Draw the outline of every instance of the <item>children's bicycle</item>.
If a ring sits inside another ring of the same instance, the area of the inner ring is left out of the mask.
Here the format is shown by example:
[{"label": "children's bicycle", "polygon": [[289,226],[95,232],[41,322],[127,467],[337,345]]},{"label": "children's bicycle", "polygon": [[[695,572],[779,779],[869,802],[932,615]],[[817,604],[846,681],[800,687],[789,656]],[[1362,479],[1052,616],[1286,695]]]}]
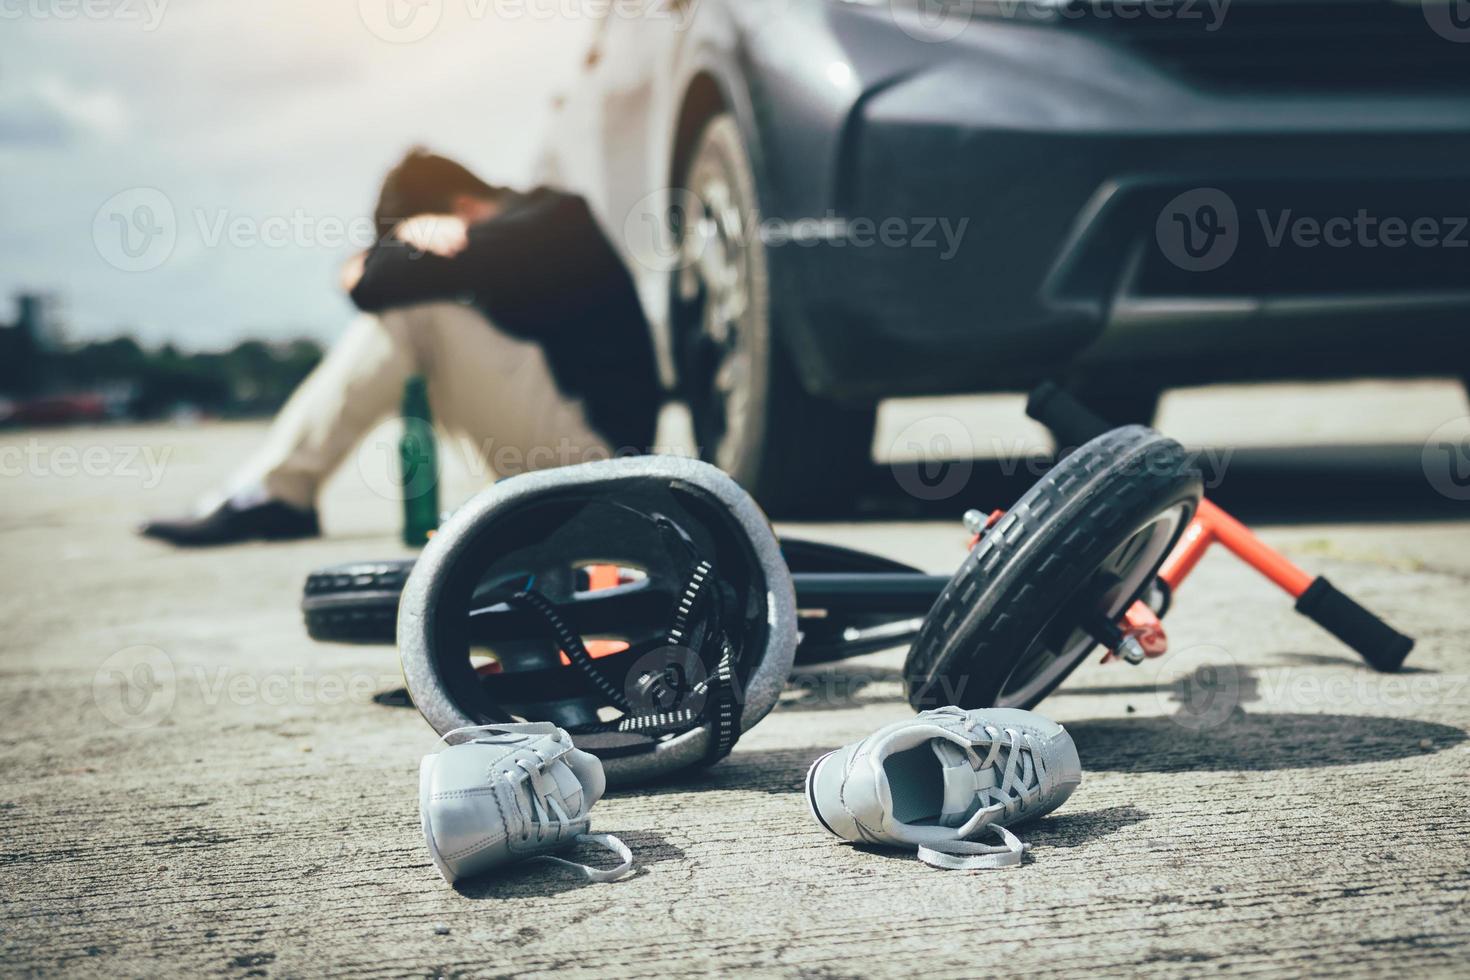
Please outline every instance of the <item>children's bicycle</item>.
[{"label": "children's bicycle", "polygon": [[910,702],[917,710],[940,705],[1034,707],[1100,645],[1107,657],[1137,664],[1167,651],[1167,639],[1161,621],[1175,593],[1211,545],[1218,542],[1295,598],[1296,608],[1356,651],[1377,671],[1397,671],[1414,644],[1321,577],[1311,577],[1202,495],[1201,479],[1180,444],[1140,425],[1112,429],[1056,385],[1044,384],[1031,393],[1026,412],[1052,430],[1059,446],[1077,445],[1008,510],[972,521],[976,537],[964,562],[927,616],[904,664]]},{"label": "children's bicycle", "polygon": [[[790,582],[792,604],[767,602],[747,585],[745,605],[766,610],[742,628],[760,636],[791,636],[797,664],[823,662],[908,644],[904,671],[911,705],[920,710],[941,705],[1033,707],[1101,646],[1107,659],[1140,663],[1168,650],[1161,620],[1181,585],[1211,545],[1218,542],[1294,596],[1296,608],[1360,653],[1377,671],[1397,670],[1414,643],[1319,577],[1310,576],[1203,497],[1201,478],[1179,443],[1141,425],[1110,429],[1054,385],[1032,393],[1027,412],[1053,429],[1059,445],[1076,445],[1008,510],[966,515],[974,540],[953,577],[933,576],[863,551],[786,539],[745,579]],[[636,667],[644,653],[662,646],[689,585],[689,546],[669,538],[669,526],[684,527],[725,570],[751,565],[751,538],[719,496],[692,492],[686,466],[654,459],[631,476],[618,469],[556,471],[505,481],[486,495],[515,497],[513,521],[504,507],[473,506],[441,531],[428,553],[438,566],[455,554],[454,576],[404,560],[335,567],[312,573],[302,604],[309,631],[318,639],[369,643],[416,637],[400,649],[411,694],[437,730],[510,714],[536,720],[591,724],[611,706],[625,711],[629,700],[605,692],[641,690],[649,678]],[[545,609],[506,599],[524,590],[548,596]],[[410,576],[420,583],[408,603],[399,597]],[[790,649],[762,655],[767,665],[791,657]],[[684,665],[710,673],[716,661]]]}]

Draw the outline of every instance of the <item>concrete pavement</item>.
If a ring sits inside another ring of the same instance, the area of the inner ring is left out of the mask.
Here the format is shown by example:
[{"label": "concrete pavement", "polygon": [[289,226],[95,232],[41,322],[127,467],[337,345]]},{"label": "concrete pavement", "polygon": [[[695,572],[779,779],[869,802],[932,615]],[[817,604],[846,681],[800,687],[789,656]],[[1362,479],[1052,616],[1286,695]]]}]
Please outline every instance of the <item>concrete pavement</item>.
[{"label": "concrete pavement", "polygon": [[[904,715],[897,651],[797,674],[781,706],[713,770],[653,789],[616,794],[594,810],[594,828],[622,835],[642,869],[631,881],[599,886],[537,864],[452,891],[433,873],[417,827],[416,764],[435,738],[413,710],[391,704],[399,679],[394,650],[315,645],[306,638],[295,607],[305,573],[324,563],[395,555],[396,504],[373,492],[386,449],[371,444],[329,488],[325,504],[328,537],[318,542],[178,553],[132,536],[135,518],[188,502],[259,439],[255,423],[1,433],[0,596],[7,630],[0,647],[0,970],[7,974],[290,976],[674,975],[716,972],[779,976],[1037,975],[1422,971],[1462,977],[1470,967],[1469,658],[1470,527],[1451,505],[1421,520],[1409,505],[1328,524],[1272,524],[1264,537],[1420,639],[1406,673],[1375,676],[1244,567],[1216,555],[1189,581],[1168,621],[1174,652],[1142,667],[1088,664],[1041,708],[1073,731],[1087,775],[1063,810],[1021,833],[1034,850],[1020,870],[971,874],[935,872],[906,855],[853,849],[826,835],[807,814],[800,781],[814,756]],[[1303,430],[1280,431],[1280,411],[1244,390],[1170,401],[1162,426],[1188,439],[1421,445],[1435,427],[1469,414],[1455,389],[1348,389],[1295,410]],[[882,520],[794,529],[948,572],[964,547],[958,522]],[[986,433],[993,407],[941,402],[890,411],[879,444],[939,414]],[[483,478],[458,458],[447,477],[449,503]],[[1014,425],[1015,446],[1038,436]]]}]

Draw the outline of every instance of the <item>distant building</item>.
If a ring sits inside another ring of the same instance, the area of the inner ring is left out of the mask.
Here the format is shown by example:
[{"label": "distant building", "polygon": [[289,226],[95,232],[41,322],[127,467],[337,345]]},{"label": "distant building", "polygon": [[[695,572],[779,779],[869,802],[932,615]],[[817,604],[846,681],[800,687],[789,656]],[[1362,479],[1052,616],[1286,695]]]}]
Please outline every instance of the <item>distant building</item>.
[{"label": "distant building", "polygon": [[44,350],[56,339],[47,317],[47,299],[37,294],[19,294],[17,298],[16,320],[9,324],[0,324],[0,393],[21,394],[36,390],[40,384],[40,357]]}]

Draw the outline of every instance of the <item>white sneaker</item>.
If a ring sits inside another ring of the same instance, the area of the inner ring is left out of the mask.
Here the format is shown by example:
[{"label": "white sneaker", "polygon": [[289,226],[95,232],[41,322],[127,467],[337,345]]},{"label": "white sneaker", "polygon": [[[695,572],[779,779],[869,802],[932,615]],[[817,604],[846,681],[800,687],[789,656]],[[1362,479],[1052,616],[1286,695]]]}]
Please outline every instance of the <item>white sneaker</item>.
[{"label": "white sneaker", "polygon": [[[1071,737],[1061,726],[1033,712],[1017,709],[963,709],[945,706],[887,726],[867,738],[820,757],[808,771],[806,793],[813,815],[828,831],[851,842],[917,849],[921,861],[936,867],[966,870],[1020,865],[1026,847],[1006,828],[1051,812],[1065,802],[1081,781],[1081,764]],[[999,844],[980,843],[975,838],[987,832],[999,838]]]},{"label": "white sneaker", "polygon": [[[569,734],[551,723],[525,723],[475,727],[446,732],[445,739],[458,735],[468,738],[422,760],[420,771],[420,805],[422,826],[434,865],[448,883],[520,860],[541,857],[577,868],[593,881],[613,881],[632,871],[632,852],[612,835],[590,834],[589,810],[602,796],[606,783],[599,758],[575,748]],[[549,856],[554,852],[568,848],[585,838],[600,843],[623,859],[618,868],[603,870]]]}]

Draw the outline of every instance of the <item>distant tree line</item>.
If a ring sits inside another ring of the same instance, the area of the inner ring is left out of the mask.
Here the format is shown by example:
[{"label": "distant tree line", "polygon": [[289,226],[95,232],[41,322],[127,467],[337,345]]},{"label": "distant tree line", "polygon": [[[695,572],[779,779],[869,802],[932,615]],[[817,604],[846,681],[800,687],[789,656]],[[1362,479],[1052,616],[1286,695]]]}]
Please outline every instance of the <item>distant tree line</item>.
[{"label": "distant tree line", "polygon": [[183,353],[171,344],[148,350],[128,336],[76,345],[53,346],[42,343],[34,326],[23,314],[14,325],[0,328],[0,395],[16,400],[79,392],[106,392],[119,403],[120,414],[141,418],[156,417],[182,409],[197,409],[211,415],[242,416],[275,412],[322,356],[321,346],[307,339],[274,344],[249,339],[222,353]]},{"label": "distant tree line", "polygon": [[273,345],[257,340],[244,341],[224,353],[182,353],[169,343],[155,350],[144,350],[132,337],[122,337],[43,356],[52,360],[49,373],[65,378],[69,387],[99,387],[118,382],[131,384],[130,414],[141,417],[159,416],[182,406],[196,407],[213,415],[266,415],[278,409],[323,356],[320,346],[308,339]]}]

